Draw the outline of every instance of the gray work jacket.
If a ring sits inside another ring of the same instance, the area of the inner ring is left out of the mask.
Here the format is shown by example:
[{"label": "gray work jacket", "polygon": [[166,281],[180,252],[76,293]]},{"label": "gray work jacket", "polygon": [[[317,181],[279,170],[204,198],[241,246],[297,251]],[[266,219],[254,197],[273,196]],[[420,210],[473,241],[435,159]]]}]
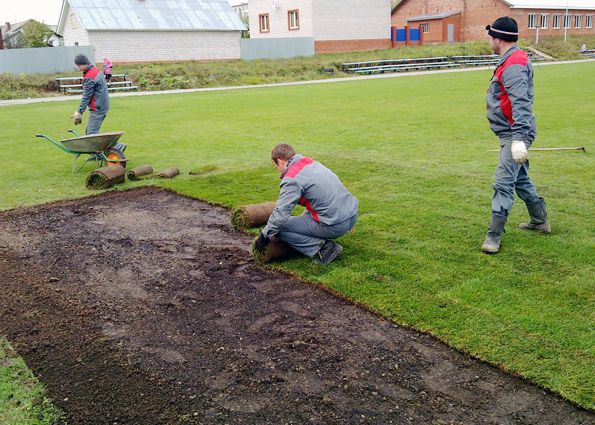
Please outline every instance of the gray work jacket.
[{"label": "gray work jacket", "polygon": [[281,176],[280,191],[276,206],[265,227],[262,232],[265,236],[270,237],[280,232],[285,224],[289,219],[295,206],[299,204],[305,207],[315,221],[327,225],[333,225],[348,220],[356,214],[358,209],[358,200],[345,187],[336,174],[320,163],[297,153],[290,159],[287,169]]},{"label": "gray work jacket", "polygon": [[486,100],[487,118],[493,132],[502,139],[517,140],[531,142],[536,138],[536,127],[533,106],[534,93],[533,84],[533,67],[527,54],[515,45],[502,56],[495,70],[488,89]]}]

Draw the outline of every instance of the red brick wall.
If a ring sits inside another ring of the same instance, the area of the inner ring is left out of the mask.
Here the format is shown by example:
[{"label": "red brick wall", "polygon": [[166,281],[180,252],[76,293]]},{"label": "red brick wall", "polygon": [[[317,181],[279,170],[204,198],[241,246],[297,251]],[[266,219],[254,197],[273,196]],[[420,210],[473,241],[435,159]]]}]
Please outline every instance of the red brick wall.
[{"label": "red brick wall", "polygon": [[[449,12],[462,11],[461,34],[460,41],[487,40],[485,26],[501,16],[510,16],[517,20],[521,38],[535,39],[536,29],[528,29],[528,13],[538,13],[538,18],[543,13],[550,13],[549,28],[545,30],[540,30],[540,37],[555,36],[560,36],[564,35],[563,21],[560,29],[552,29],[553,14],[564,14],[566,10],[546,10],[510,9],[502,0],[403,0],[400,6],[392,16],[392,25],[402,29],[406,24],[407,18],[424,15],[432,15]],[[571,28],[566,31],[568,35],[595,35],[595,28],[585,29],[585,17],[581,29]],[[591,11],[583,11],[569,10],[569,15],[579,14],[584,15],[595,14],[595,5]],[[574,28],[574,17],[571,24]],[[427,36],[425,41],[429,42]]]},{"label": "red brick wall", "polygon": [[[402,29],[407,23],[407,18],[426,15],[434,15],[449,12],[463,11],[465,0],[403,0],[396,13],[392,15],[392,25]],[[482,0],[466,0],[467,2],[474,1],[484,1]]]},{"label": "red brick wall", "polygon": [[454,42],[461,42],[461,37],[462,15],[461,14],[448,17],[443,20],[443,41],[448,41],[448,25],[453,23],[454,27]]},{"label": "red brick wall", "polygon": [[391,42],[389,38],[385,39],[377,39],[355,40],[319,40],[315,41],[315,54],[328,53],[333,53],[355,51],[361,51],[383,49],[387,49],[391,47]]},{"label": "red brick wall", "polygon": [[444,21],[439,19],[434,20],[426,20],[410,22],[408,24],[410,28],[417,28],[423,24],[429,24],[429,32],[423,34],[423,40],[424,44],[429,43],[439,43],[444,41],[443,37],[443,33]]}]

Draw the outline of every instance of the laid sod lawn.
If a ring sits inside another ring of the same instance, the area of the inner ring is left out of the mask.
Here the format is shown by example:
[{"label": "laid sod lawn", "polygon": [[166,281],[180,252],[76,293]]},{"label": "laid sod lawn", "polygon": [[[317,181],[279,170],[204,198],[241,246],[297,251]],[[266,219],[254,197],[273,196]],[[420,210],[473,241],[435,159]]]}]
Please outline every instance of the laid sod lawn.
[{"label": "laid sod lawn", "polygon": [[18,357],[5,338],[0,337],[0,423],[15,425],[41,425],[57,423],[62,416],[60,411],[52,405],[46,397],[44,388],[23,362],[22,358]]},{"label": "laid sod lawn", "polygon": [[[341,260],[329,267],[317,266],[302,258],[276,266],[327,286],[402,324],[431,333],[449,344],[548,388],[587,408],[595,409],[594,296],[595,267],[594,206],[595,63],[535,67],[536,111],[539,135],[535,147],[586,147],[587,152],[532,152],[531,175],[548,204],[554,234],[545,236],[517,230],[516,225],[527,218],[524,206],[518,202],[511,215],[500,255],[486,256],[479,251],[490,215],[492,175],[497,162],[497,141],[486,126],[484,96],[492,72],[483,71],[278,88],[112,99],[112,109],[102,130],[125,130],[131,167],[149,163],[157,170],[176,165],[184,174],[171,181],[128,182],[118,187],[130,188],[145,184],[159,184],[191,196],[228,206],[276,199],[279,176],[269,161],[272,145],[284,141],[331,167],[360,201],[360,216],[355,232],[340,239],[346,250]],[[4,160],[0,169],[0,207],[4,209],[90,194],[84,187],[85,172],[74,175],[70,173],[70,156],[32,135],[39,132],[64,137],[77,102],[0,107]],[[205,170],[200,176],[187,175],[192,170]]]}]

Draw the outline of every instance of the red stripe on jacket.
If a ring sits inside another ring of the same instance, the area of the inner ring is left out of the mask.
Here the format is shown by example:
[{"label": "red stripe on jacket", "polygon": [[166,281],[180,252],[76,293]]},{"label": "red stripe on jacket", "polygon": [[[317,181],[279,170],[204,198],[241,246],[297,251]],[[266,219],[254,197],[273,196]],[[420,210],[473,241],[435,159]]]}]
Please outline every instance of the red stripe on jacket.
[{"label": "red stripe on jacket", "polygon": [[[295,178],[305,167],[314,163],[315,162],[312,158],[304,157],[295,163],[288,169],[283,178]],[[298,201],[299,205],[304,206],[310,213],[315,221],[319,222],[318,214],[313,208],[309,200],[302,196]]]},{"label": "red stripe on jacket", "polygon": [[318,214],[313,208],[310,201],[306,199],[306,198],[302,196],[299,201],[299,205],[306,207],[306,208],[310,213],[315,221],[319,222],[319,219]]},{"label": "red stripe on jacket", "polygon": [[528,56],[524,51],[519,49],[511,54],[495,71],[495,75],[501,88],[500,101],[501,110],[510,125],[514,125],[514,120],[512,114],[512,105],[510,99],[502,82],[503,74],[508,67],[512,65],[518,65],[527,66],[528,62]]},{"label": "red stripe on jacket", "polygon": [[304,157],[292,165],[287,171],[284,176],[284,178],[293,178],[297,176],[305,167],[314,163],[314,160],[310,158],[306,157]]},{"label": "red stripe on jacket", "polygon": [[[94,66],[92,66],[92,67],[88,69],[86,73],[84,74],[84,78],[94,80],[100,72],[98,68]],[[92,111],[96,111],[95,104],[95,98],[94,93],[91,98],[89,109]]]}]

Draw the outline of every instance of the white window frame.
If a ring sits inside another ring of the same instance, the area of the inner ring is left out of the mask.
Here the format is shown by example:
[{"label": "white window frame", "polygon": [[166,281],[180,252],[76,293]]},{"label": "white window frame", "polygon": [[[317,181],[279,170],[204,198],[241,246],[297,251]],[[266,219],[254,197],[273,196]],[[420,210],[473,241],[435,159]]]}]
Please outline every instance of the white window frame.
[{"label": "white window frame", "polygon": [[259,27],[260,33],[269,33],[270,31],[270,18],[269,13],[261,13],[263,14],[259,14]]},{"label": "white window frame", "polygon": [[590,29],[593,28],[593,15],[585,15],[585,27],[586,29]]},{"label": "white window frame", "polygon": [[571,27],[572,19],[572,15],[570,14],[565,14],[564,17],[564,28],[566,29],[570,29]]},{"label": "white window frame", "polygon": [[288,30],[291,31],[299,30],[300,28],[299,9],[295,9],[293,10],[289,10],[288,13]]},{"label": "white window frame", "polygon": [[582,21],[583,15],[577,14],[578,15],[574,15],[574,28],[582,28]]},{"label": "white window frame", "polygon": [[429,23],[423,23],[421,24],[420,25],[420,30],[424,33],[428,33],[430,32]]},{"label": "white window frame", "polygon": [[564,15],[560,14],[555,14],[554,13],[553,18],[552,28],[556,29],[560,29],[561,28],[562,16]]},{"label": "white window frame", "polygon": [[539,16],[535,13],[529,13],[528,16],[528,29],[536,29],[537,27],[537,16]]},{"label": "white window frame", "polygon": [[550,14],[544,13],[546,14],[541,14],[540,28],[543,29],[547,29],[549,26],[549,20]]}]

